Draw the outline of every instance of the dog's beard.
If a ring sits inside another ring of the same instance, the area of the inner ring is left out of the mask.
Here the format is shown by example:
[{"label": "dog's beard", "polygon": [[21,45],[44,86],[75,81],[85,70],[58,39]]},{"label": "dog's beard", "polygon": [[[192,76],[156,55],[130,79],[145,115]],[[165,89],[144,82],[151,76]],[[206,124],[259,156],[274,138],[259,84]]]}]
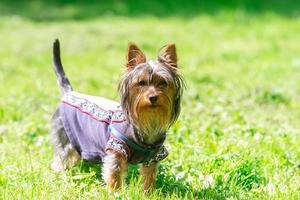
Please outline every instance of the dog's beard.
[{"label": "dog's beard", "polygon": [[169,128],[170,124],[170,118],[171,120],[170,114],[171,114],[169,106],[165,105],[166,106],[148,107],[136,108],[135,111],[134,118],[133,116],[134,123],[138,129],[139,130],[139,134],[143,137],[146,143],[153,143],[160,138],[161,138],[163,133]]},{"label": "dog's beard", "polygon": [[158,133],[167,128],[167,121],[160,111],[157,110],[161,108],[148,108],[150,109],[146,109],[140,112],[139,113],[138,121],[139,127],[142,131],[144,134],[148,135]]}]

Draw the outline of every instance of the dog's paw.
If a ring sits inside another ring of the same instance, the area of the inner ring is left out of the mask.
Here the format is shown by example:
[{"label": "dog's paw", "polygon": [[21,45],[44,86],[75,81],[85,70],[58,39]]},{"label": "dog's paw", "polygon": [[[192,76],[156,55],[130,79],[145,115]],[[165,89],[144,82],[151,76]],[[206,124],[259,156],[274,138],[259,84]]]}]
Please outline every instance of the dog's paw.
[{"label": "dog's paw", "polygon": [[65,170],[65,169],[61,161],[59,160],[61,159],[56,159],[58,158],[54,159],[54,160],[51,165],[51,169],[56,172],[61,172]]}]

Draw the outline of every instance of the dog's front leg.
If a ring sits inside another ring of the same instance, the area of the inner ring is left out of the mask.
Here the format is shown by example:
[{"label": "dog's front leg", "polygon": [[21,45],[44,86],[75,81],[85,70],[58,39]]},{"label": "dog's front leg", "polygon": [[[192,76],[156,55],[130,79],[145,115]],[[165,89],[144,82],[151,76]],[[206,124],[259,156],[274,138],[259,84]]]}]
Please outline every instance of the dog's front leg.
[{"label": "dog's front leg", "polygon": [[111,151],[108,151],[106,156],[104,157],[103,162],[103,168],[102,172],[103,178],[107,185],[110,191],[113,191],[120,188],[122,186],[124,179],[124,177],[126,174],[128,166],[127,162],[123,157],[118,154]]},{"label": "dog's front leg", "polygon": [[144,190],[147,191],[154,188],[156,180],[156,176],[158,163],[154,163],[156,162],[152,163],[149,166],[143,165],[140,170],[140,173],[142,177],[143,182]]}]

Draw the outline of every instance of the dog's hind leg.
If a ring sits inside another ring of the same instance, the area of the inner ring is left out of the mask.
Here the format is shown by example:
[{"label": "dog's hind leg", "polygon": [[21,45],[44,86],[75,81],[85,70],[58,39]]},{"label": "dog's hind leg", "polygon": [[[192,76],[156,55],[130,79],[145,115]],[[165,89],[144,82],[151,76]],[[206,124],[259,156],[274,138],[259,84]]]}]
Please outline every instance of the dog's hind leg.
[{"label": "dog's hind leg", "polygon": [[54,148],[54,158],[51,167],[54,171],[62,171],[66,169],[67,168],[71,167],[75,164],[80,160],[80,155],[72,145],[69,140],[64,129],[61,117],[59,111],[59,109],[57,109],[54,114],[51,120],[51,138]]},{"label": "dog's hind leg", "polygon": [[55,153],[53,161],[51,165],[52,170],[57,171],[64,171],[64,170],[73,166],[78,162],[80,161],[81,157],[71,144],[68,144],[63,150],[58,153],[58,152]]}]

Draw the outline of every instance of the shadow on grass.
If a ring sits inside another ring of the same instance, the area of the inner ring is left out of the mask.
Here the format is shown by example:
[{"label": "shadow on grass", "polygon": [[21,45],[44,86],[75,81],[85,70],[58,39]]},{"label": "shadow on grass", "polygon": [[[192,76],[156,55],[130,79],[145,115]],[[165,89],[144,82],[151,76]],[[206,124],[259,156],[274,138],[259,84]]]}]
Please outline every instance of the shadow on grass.
[{"label": "shadow on grass", "polygon": [[[183,178],[176,178],[176,176],[170,172],[170,171],[167,166],[162,165],[160,167],[157,179],[157,189],[160,189],[163,194],[171,196],[175,195],[176,196],[181,198],[196,199],[200,198],[200,199],[204,198],[205,199],[225,199],[228,195],[228,190],[224,187],[224,183],[222,181],[217,183],[214,187],[210,187],[206,188],[198,189],[194,187],[190,184]],[[224,188],[221,190],[219,188]]]},{"label": "shadow on grass", "polygon": [[192,17],[201,14],[206,14],[213,15],[223,11],[241,11],[247,14],[254,15],[269,12],[288,17],[295,17],[300,15],[300,1],[296,0],[220,0],[216,1],[202,0],[166,0],[162,1],[158,0],[149,1],[139,0],[117,0],[103,1],[91,0],[87,1],[79,0],[63,0],[65,1],[55,0],[54,1],[38,0],[29,1],[21,0],[15,1],[5,0],[0,1],[0,16],[19,16],[39,22],[44,21],[79,20],[83,20],[95,18],[103,16],[116,16],[139,17],[147,16],[164,17]]},{"label": "shadow on grass", "polygon": [[[199,192],[193,189],[191,185],[187,184],[181,180],[176,180],[175,175],[172,175],[169,169],[162,164],[159,168],[159,172],[157,177],[157,181],[156,188],[161,191],[162,195],[175,195],[181,197],[191,196],[198,195]],[[83,181],[92,183],[100,181],[104,184],[102,179],[101,172],[102,165],[100,164],[92,163],[87,161],[83,161],[75,167],[71,169],[71,173],[75,181],[79,183]],[[139,165],[129,165],[128,174],[126,181],[127,185],[128,184],[133,181],[138,182],[139,178],[140,178],[139,173]]]},{"label": "shadow on grass", "polygon": [[159,174],[157,182],[157,188],[161,190],[163,194],[172,196],[174,195],[181,198],[194,199],[216,199],[221,200],[234,197],[234,199],[239,199],[239,193],[234,191],[232,187],[225,182],[224,181],[221,177],[217,177],[214,184],[205,188],[198,189],[194,187],[185,180],[184,179],[180,180],[176,179],[176,176],[173,175],[168,172],[163,171],[165,170],[160,170],[160,172],[164,172]]},{"label": "shadow on grass", "polygon": [[[203,189],[197,189],[190,184],[183,178],[177,178],[175,174],[173,174],[167,165],[160,165],[157,177],[156,185],[156,189],[161,191],[162,195],[169,196],[174,196],[182,198],[195,199],[199,198],[212,199],[225,199],[230,195],[229,188],[221,179],[218,179],[214,187],[210,187]],[[131,180],[138,180],[138,168],[136,165],[130,167],[129,171],[128,182]]]},{"label": "shadow on grass", "polygon": [[[73,171],[71,169],[71,173],[74,174],[79,173],[84,174],[92,173],[97,179],[102,180],[102,174],[101,176],[102,170],[102,164],[100,163],[90,162],[84,160],[77,164]],[[139,172],[138,171],[139,167],[136,165],[129,165],[128,174],[126,182],[129,183],[131,179],[132,180],[137,180]]]},{"label": "shadow on grass", "polygon": [[[214,183],[205,187],[195,187],[190,184],[185,177],[178,176],[171,171],[171,167],[166,164],[160,165],[157,177],[156,188],[163,196],[174,196],[182,198],[195,199],[221,199],[232,198],[239,199],[239,192],[242,190],[248,191],[266,184],[268,180],[263,175],[259,160],[250,161],[246,160],[229,172],[226,180],[223,175],[219,175],[214,178]],[[80,182],[84,180],[91,183],[98,182],[98,181],[102,182],[101,171],[101,165],[83,161],[72,172],[74,178]],[[137,182],[140,180],[138,169],[139,169],[139,165],[129,165],[128,175],[126,180],[127,184],[131,184],[132,181]]]}]

